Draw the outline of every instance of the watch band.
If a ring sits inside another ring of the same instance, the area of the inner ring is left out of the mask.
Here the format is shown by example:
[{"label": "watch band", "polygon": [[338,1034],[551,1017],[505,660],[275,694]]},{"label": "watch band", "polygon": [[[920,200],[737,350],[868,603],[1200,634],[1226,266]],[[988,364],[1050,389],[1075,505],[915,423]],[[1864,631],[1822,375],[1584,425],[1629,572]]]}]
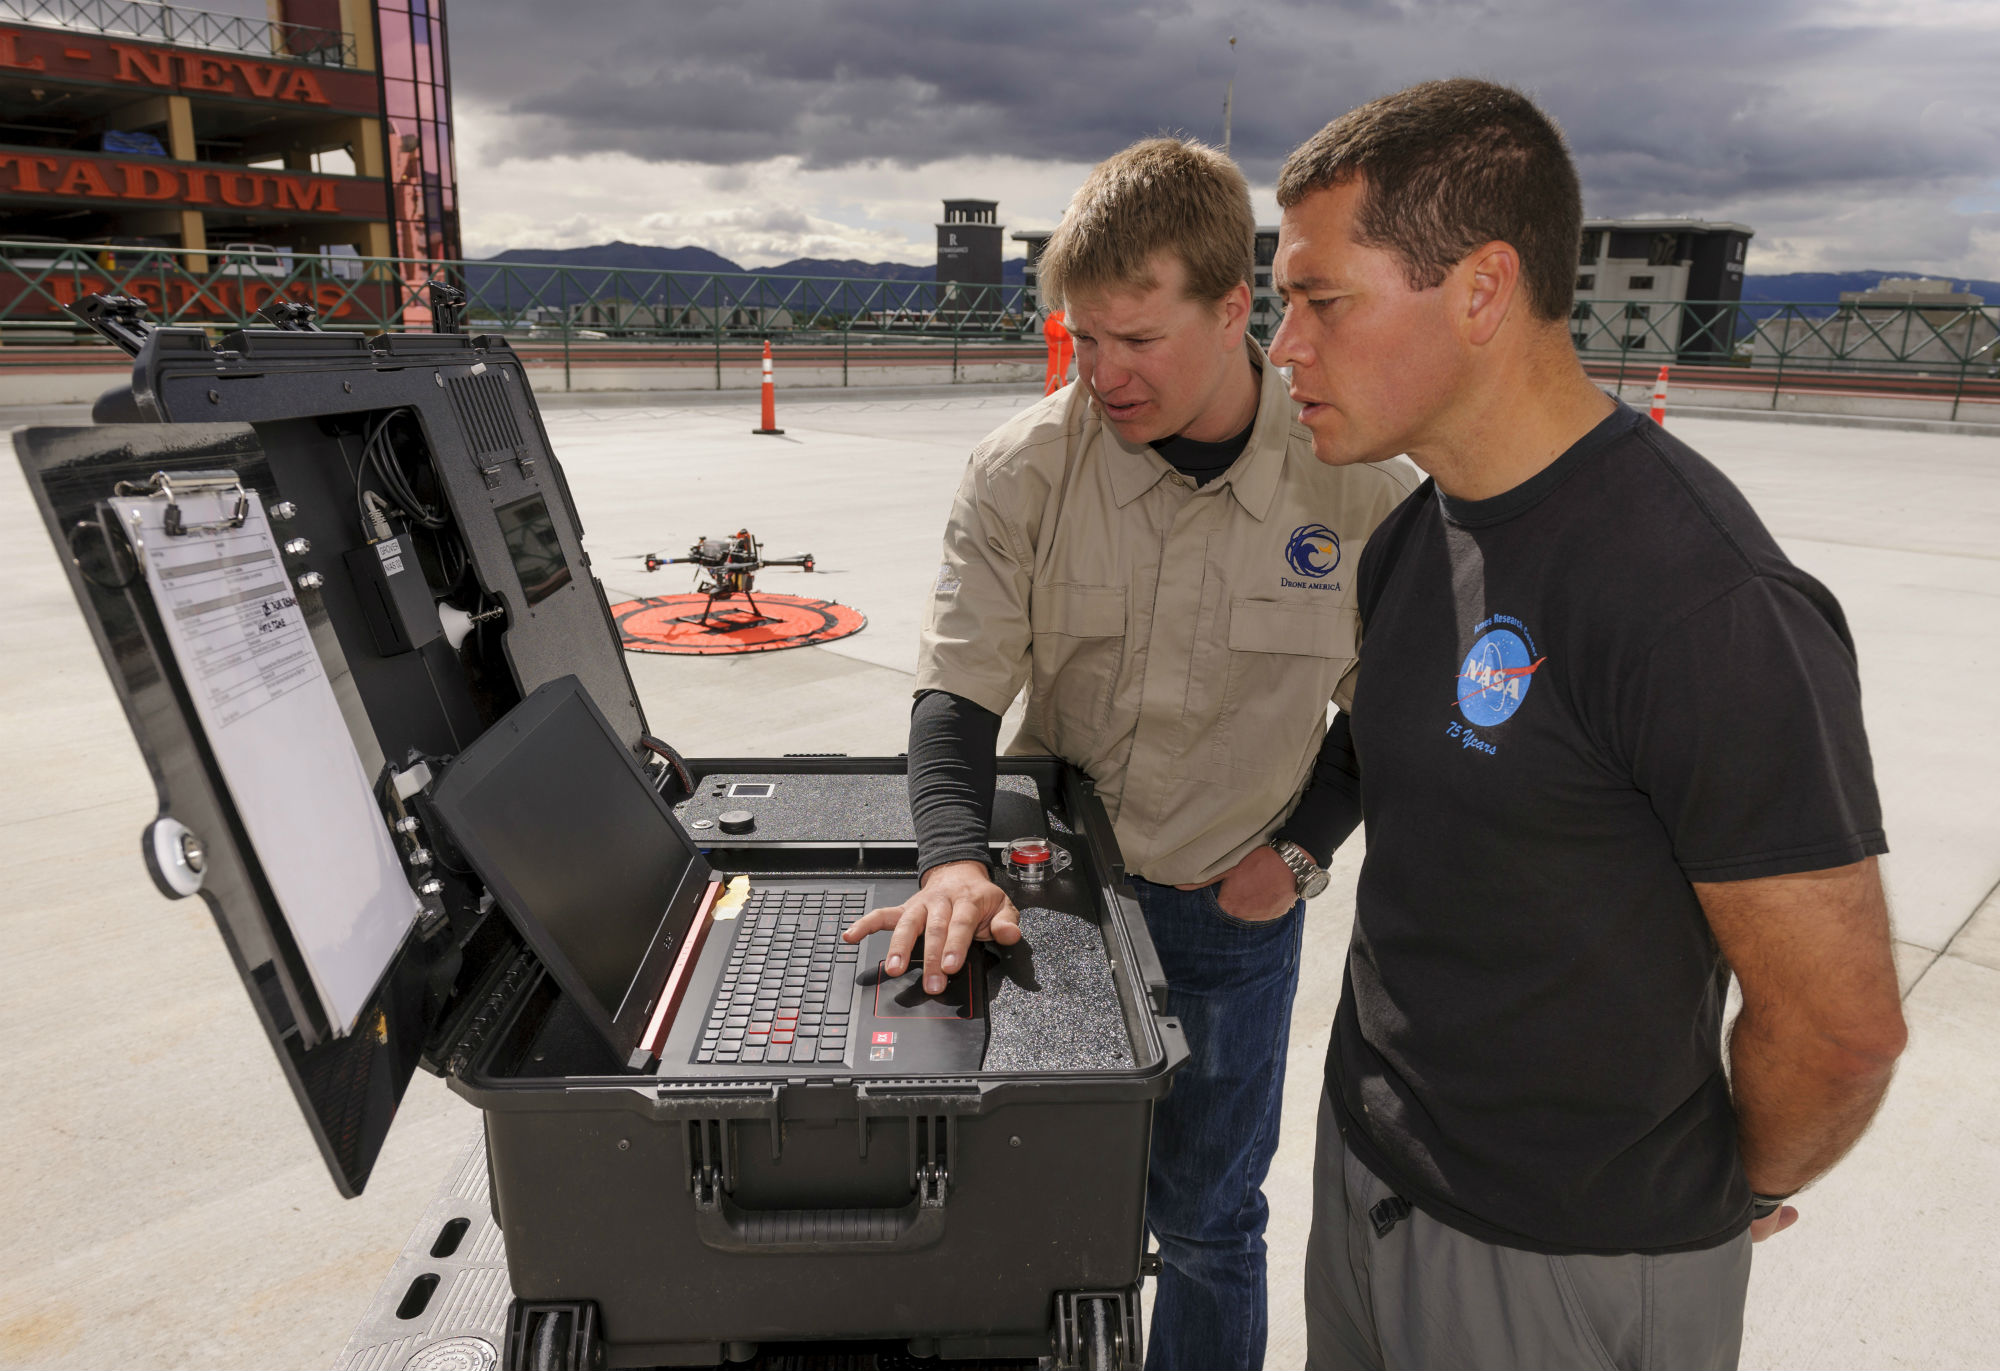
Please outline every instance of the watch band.
[{"label": "watch band", "polygon": [[1753,1192],[1751,1218],[1753,1222],[1759,1221],[1777,1212],[1797,1192],[1776,1196],[1767,1195]]},{"label": "watch band", "polygon": [[1300,845],[1287,839],[1273,838],[1267,843],[1285,863],[1294,876],[1295,892],[1300,898],[1312,899],[1324,890],[1329,880],[1328,875]]}]

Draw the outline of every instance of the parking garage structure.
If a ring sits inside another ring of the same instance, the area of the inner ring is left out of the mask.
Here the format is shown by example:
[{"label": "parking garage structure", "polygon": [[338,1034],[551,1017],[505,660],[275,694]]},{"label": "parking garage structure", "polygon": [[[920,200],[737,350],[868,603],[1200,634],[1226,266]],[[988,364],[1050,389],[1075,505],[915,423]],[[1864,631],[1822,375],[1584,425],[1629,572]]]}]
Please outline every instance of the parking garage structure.
[{"label": "parking garage structure", "polygon": [[14,278],[34,277],[38,257],[76,261],[62,249],[84,244],[108,271],[137,253],[173,251],[172,266],[192,278],[233,263],[251,274],[284,276],[305,260],[330,279],[359,275],[359,258],[452,259],[460,255],[441,0],[274,0],[267,20],[131,0],[0,0],[0,239]]}]

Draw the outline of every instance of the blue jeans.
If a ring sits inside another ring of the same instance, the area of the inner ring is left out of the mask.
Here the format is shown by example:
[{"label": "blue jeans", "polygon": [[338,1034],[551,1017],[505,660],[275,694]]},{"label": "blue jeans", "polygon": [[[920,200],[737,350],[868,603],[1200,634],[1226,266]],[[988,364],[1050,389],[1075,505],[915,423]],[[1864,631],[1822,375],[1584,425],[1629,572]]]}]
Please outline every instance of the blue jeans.
[{"label": "blue jeans", "polygon": [[1222,912],[1214,886],[1188,892],[1135,879],[1134,886],[1169,983],[1169,1007],[1186,1034],[1191,1057],[1154,1113],[1146,1216],[1163,1260],[1144,1365],[1147,1371],[1255,1371],[1262,1366],[1267,1336],[1266,1228],[1269,1210],[1261,1186],[1278,1143],[1288,1035],[1301,954],[1304,901],[1269,923],[1246,923]]}]

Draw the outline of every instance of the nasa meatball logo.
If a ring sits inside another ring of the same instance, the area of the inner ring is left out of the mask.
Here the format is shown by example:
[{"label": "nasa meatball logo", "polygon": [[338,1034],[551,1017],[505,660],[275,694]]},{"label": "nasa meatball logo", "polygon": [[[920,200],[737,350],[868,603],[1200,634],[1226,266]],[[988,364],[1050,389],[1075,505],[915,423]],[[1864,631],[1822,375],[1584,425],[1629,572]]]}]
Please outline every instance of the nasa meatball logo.
[{"label": "nasa meatball logo", "polygon": [[1311,580],[1302,584],[1281,577],[1281,582],[1288,586],[1317,589],[1337,568],[1342,556],[1339,536],[1324,524],[1309,524],[1295,529],[1291,535],[1286,550],[1286,560],[1292,570]]},{"label": "nasa meatball logo", "polygon": [[1532,685],[1534,674],[1546,658],[1536,654],[1533,639],[1521,622],[1504,615],[1497,615],[1475,626],[1476,637],[1461,665],[1457,680],[1457,709],[1469,725],[1492,728],[1509,720],[1522,705]]}]

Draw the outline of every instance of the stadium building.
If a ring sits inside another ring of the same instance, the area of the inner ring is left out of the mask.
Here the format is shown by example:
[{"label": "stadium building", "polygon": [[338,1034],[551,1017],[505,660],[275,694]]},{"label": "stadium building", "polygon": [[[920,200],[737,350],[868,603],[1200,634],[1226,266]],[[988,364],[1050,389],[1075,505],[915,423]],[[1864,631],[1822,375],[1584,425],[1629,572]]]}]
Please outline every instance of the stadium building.
[{"label": "stadium building", "polygon": [[[302,256],[320,257],[335,274],[343,256],[453,259],[461,256],[443,0],[275,0],[229,14],[137,0],[0,0],[0,240],[101,245],[106,266],[125,248],[189,249],[183,264],[198,274],[240,258],[248,271],[288,270]],[[17,268],[32,269],[33,248],[4,249]]]}]

